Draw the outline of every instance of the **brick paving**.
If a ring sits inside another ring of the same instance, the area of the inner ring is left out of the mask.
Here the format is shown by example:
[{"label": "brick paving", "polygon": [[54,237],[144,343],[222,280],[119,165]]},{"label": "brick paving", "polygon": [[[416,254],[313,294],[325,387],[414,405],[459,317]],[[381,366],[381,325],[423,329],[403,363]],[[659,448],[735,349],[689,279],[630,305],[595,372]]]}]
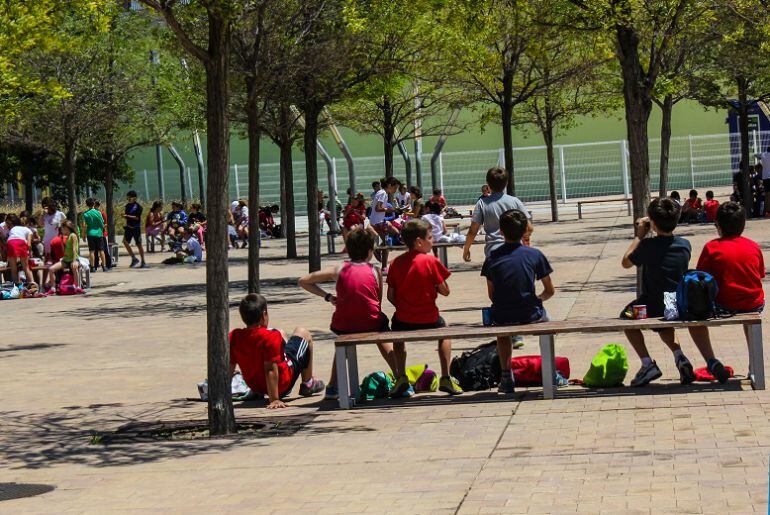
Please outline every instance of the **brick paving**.
[{"label": "brick paving", "polygon": [[[679,386],[672,357],[653,334],[647,341],[664,374],[658,383],[640,390],[592,391],[573,386],[560,390],[557,400],[543,401],[538,388],[522,389],[508,401],[491,392],[475,392],[451,399],[441,395],[421,395],[406,401],[383,401],[346,413],[317,398],[291,400],[289,409],[271,414],[259,402],[236,404],[236,415],[245,420],[279,420],[297,430],[280,436],[185,442],[97,443],[91,436],[133,421],[205,419],[205,404],[187,399],[197,395],[195,384],[205,376],[205,296],[203,267],[156,267],[130,271],[124,258],[118,271],[95,274],[93,292],[87,296],[0,303],[5,323],[0,341],[0,482],[53,484],[57,489],[41,496],[0,502],[0,513],[132,512],[199,513],[767,513],[770,392],[755,392],[737,378],[726,385]],[[533,240],[552,261],[557,295],[546,304],[552,318],[613,317],[633,296],[634,275],[618,265],[632,229],[624,209],[590,212],[582,222],[538,223]],[[267,242],[262,270],[273,325],[287,329],[303,324],[317,339],[316,372],[326,381],[331,363],[330,306],[295,287],[305,263],[281,260],[281,243]],[[452,294],[439,304],[448,323],[478,322],[486,294],[478,276],[483,254],[476,246],[473,264],[461,263],[459,249],[450,252]],[[593,354],[605,343],[625,343],[621,334],[558,336],[556,353],[570,358],[573,377],[583,377]],[[739,328],[719,328],[712,332],[718,355],[741,375],[747,370],[747,349]],[[246,251],[238,250],[231,255],[232,301],[236,302],[245,291]],[[712,226],[684,226],[677,232],[691,240],[696,258],[704,242],[715,235]],[[434,343],[409,345],[409,362],[438,366]],[[766,249],[770,243],[770,222],[750,221],[746,232]],[[375,349],[359,349],[361,373],[384,368]],[[679,333],[685,352],[698,367],[704,365],[687,333]],[[483,342],[460,340],[452,342],[457,353]],[[517,355],[538,353],[535,339],[530,339]],[[630,357],[631,375],[639,363]],[[150,263],[158,263],[164,256],[154,254]],[[240,323],[233,309],[232,326]]]}]

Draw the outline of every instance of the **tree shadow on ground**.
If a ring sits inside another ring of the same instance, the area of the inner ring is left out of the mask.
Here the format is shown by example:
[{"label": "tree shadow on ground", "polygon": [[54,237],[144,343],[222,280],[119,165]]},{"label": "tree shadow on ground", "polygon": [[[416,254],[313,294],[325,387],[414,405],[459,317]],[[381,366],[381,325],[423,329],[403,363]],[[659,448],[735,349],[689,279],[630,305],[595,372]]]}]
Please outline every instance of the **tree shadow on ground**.
[{"label": "tree shadow on ground", "polygon": [[332,419],[319,420],[319,413],[276,416],[254,416],[239,409],[238,422],[264,423],[272,428],[280,427],[282,431],[270,431],[261,436],[236,436],[224,438],[205,438],[179,441],[120,438],[111,439],[104,436],[117,434],[119,428],[129,428],[144,424],[157,425],[160,421],[169,420],[171,424],[207,424],[205,419],[183,417],[186,413],[177,409],[182,406],[190,406],[189,402],[177,399],[160,408],[154,407],[129,417],[121,413],[136,407],[118,403],[83,406],[70,406],[56,412],[37,414],[15,412],[0,412],[3,430],[0,434],[0,460],[7,469],[41,469],[63,464],[74,464],[98,467],[124,466],[183,458],[205,454],[219,454],[236,448],[264,446],[272,438],[286,438],[294,435],[307,436],[358,431],[375,431],[375,428]]},{"label": "tree shadow on ground", "polygon": [[[76,315],[80,318],[91,320],[107,317],[126,317],[160,315],[176,318],[198,314],[206,311],[206,283],[186,283],[161,286],[154,286],[110,291],[108,297],[103,297],[103,302],[97,305],[82,306],[70,309],[63,309],[53,313],[57,315]],[[261,280],[262,293],[267,296],[271,305],[291,303],[295,304],[310,300],[310,297],[300,290],[297,285],[297,278],[286,277]],[[230,285],[230,308],[236,308],[242,295],[247,291],[247,281],[232,281]],[[113,299],[118,300],[120,304],[110,304]]]},{"label": "tree shadow on ground", "polygon": [[28,351],[43,350],[51,348],[62,347],[68,345],[61,343],[35,343],[37,344],[19,345],[13,345],[0,347],[0,358],[16,356],[16,352]]}]

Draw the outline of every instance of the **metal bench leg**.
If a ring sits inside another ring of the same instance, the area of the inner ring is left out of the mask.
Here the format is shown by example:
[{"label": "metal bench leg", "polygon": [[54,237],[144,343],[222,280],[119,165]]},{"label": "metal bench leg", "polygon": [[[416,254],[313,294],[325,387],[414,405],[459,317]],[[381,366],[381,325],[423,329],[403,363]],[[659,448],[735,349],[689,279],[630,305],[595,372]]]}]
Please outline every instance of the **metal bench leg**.
[{"label": "metal bench leg", "polygon": [[350,391],[348,379],[347,358],[346,348],[341,346],[336,346],[335,351],[335,360],[336,366],[337,384],[339,395],[338,400],[340,409],[351,409],[351,404]]},{"label": "metal bench leg", "polygon": [[554,378],[555,380],[555,354],[554,335],[540,335],[540,346],[542,369],[543,394],[544,399],[553,399],[555,395]]},{"label": "metal bench leg", "polygon": [[579,201],[578,203],[578,214],[579,220],[582,220],[582,205]]},{"label": "metal bench leg", "polygon": [[631,207],[631,201],[629,198],[627,201],[626,199],[627,207],[627,214],[630,216],[632,214]]},{"label": "metal bench leg", "polygon": [[749,349],[749,358],[750,378],[753,389],[758,390],[765,390],[764,365],[762,335],[762,328],[761,324],[749,325],[748,331],[749,339],[748,343]]},{"label": "metal bench leg", "polygon": [[349,346],[345,348],[348,365],[348,375],[352,401],[354,403],[358,396],[359,386],[359,380],[357,362],[357,350],[356,346]]},{"label": "metal bench leg", "polygon": [[443,265],[448,268],[448,254],[447,247],[439,247],[438,250],[439,254],[439,258]]}]

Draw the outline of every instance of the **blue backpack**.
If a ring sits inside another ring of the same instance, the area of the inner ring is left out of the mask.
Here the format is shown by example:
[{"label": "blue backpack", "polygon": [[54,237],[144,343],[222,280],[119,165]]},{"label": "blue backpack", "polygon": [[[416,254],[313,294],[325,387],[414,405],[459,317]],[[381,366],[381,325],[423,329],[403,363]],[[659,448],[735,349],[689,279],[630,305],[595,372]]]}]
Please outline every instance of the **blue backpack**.
[{"label": "blue backpack", "polygon": [[683,276],[678,285],[676,292],[676,301],[680,320],[704,320],[715,317],[717,313],[716,304],[716,299],[718,292],[718,286],[714,277],[705,272],[696,270],[689,270]]}]

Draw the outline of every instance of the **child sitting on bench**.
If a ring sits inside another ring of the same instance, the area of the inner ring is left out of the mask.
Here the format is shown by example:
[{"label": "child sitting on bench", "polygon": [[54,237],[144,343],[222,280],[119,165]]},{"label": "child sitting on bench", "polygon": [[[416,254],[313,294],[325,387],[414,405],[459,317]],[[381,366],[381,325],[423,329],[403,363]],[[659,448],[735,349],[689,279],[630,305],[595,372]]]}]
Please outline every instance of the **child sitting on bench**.
[{"label": "child sitting on bench", "polygon": [[236,364],[240,369],[244,379],[252,392],[269,395],[268,409],[285,408],[286,404],[281,399],[289,394],[298,378],[302,377],[299,394],[305,397],[311,396],[323,390],[325,383],[312,377],[312,365],[313,343],[311,335],[306,329],[297,328],[288,339],[283,331],[269,328],[269,316],[266,298],[261,295],[252,293],[247,295],[240,303],[239,312],[243,321],[247,327],[233,330],[230,334],[230,377],[234,375]]},{"label": "child sitting on bench", "polygon": [[[673,234],[681,215],[680,207],[670,198],[656,198],[649,205],[647,210],[648,216],[636,221],[636,236],[627,250],[622,261],[623,268],[642,267],[642,295],[626,307],[620,317],[630,318],[629,308],[634,305],[646,305],[648,318],[661,318],[664,313],[664,292],[675,292],[679,282],[688,268],[691,252],[691,246],[689,241]],[[642,366],[630,384],[635,387],[643,386],[662,376],[661,370],[649,355],[642,332],[638,329],[627,329],[624,333],[642,361]],[[693,366],[684,354],[676,338],[674,329],[667,328],[655,331],[674,354],[675,363],[680,375],[680,384],[691,384],[695,379]],[[700,339],[694,342],[709,363],[713,358],[713,352],[708,344]],[[722,375],[724,368],[718,360],[714,360],[714,364],[709,368],[717,375]],[[656,232],[656,237],[645,238],[650,231]]]},{"label": "child sitting on bench", "polygon": [[[504,244],[492,251],[484,263],[481,274],[487,281],[488,297],[492,301],[491,316],[493,325],[508,325],[525,324],[548,321],[548,315],[542,304],[556,293],[550,275],[552,271],[550,264],[541,251],[523,244],[522,239],[528,231],[529,221],[525,212],[513,209],[503,212],[499,220],[500,230],[504,237]],[[499,337],[497,341],[501,370],[509,372],[502,375],[498,391],[507,394],[514,393],[514,380],[510,369],[512,345],[509,337]],[[535,280],[541,280],[544,289],[540,296],[536,294]]]},{"label": "child sitting on bench", "polygon": [[[389,320],[381,310],[382,292],[382,271],[371,263],[376,241],[374,234],[362,228],[355,228],[348,235],[346,247],[350,259],[339,265],[320,270],[300,278],[299,285],[307,291],[321,297],[334,306],[330,329],[336,335],[371,332],[389,331]],[[338,393],[336,382],[336,362],[333,361],[331,376],[326,390],[325,399],[338,399]],[[378,349],[392,370],[396,372],[394,360],[393,347],[392,343],[380,343]],[[328,293],[318,285],[319,283],[336,281],[335,294]]]},{"label": "child sitting on bench", "polygon": [[[446,281],[451,274],[437,258],[430,253],[433,245],[431,226],[428,222],[419,219],[407,221],[402,232],[402,237],[409,251],[396,258],[391,265],[387,280],[388,287],[387,298],[396,308],[391,327],[393,331],[412,331],[445,327],[445,322],[439,313],[436,303],[437,295],[449,296],[450,291]],[[406,375],[406,355],[405,341],[394,341],[396,382],[390,393],[390,397],[401,397],[414,395],[414,391]],[[450,377],[451,343],[450,339],[440,339],[438,343],[438,351],[441,367],[440,390],[452,395],[464,393],[456,379]]]},{"label": "child sitting on bench", "polygon": [[[746,220],[746,212],[740,204],[733,202],[728,202],[719,206],[716,215],[716,226],[719,237],[706,243],[702,251],[696,268],[710,274],[715,278],[719,289],[716,300],[718,307],[737,313],[762,312],[765,302],[762,280],[765,276],[765,266],[761,248],[756,242],[742,236]],[[719,361],[714,358],[712,350],[710,356],[706,356],[708,369],[722,384],[728,380],[729,374]],[[711,350],[711,342],[708,327],[690,327],[689,331],[694,341],[699,342],[707,350]],[[745,335],[748,343],[748,326],[744,325]]]}]

